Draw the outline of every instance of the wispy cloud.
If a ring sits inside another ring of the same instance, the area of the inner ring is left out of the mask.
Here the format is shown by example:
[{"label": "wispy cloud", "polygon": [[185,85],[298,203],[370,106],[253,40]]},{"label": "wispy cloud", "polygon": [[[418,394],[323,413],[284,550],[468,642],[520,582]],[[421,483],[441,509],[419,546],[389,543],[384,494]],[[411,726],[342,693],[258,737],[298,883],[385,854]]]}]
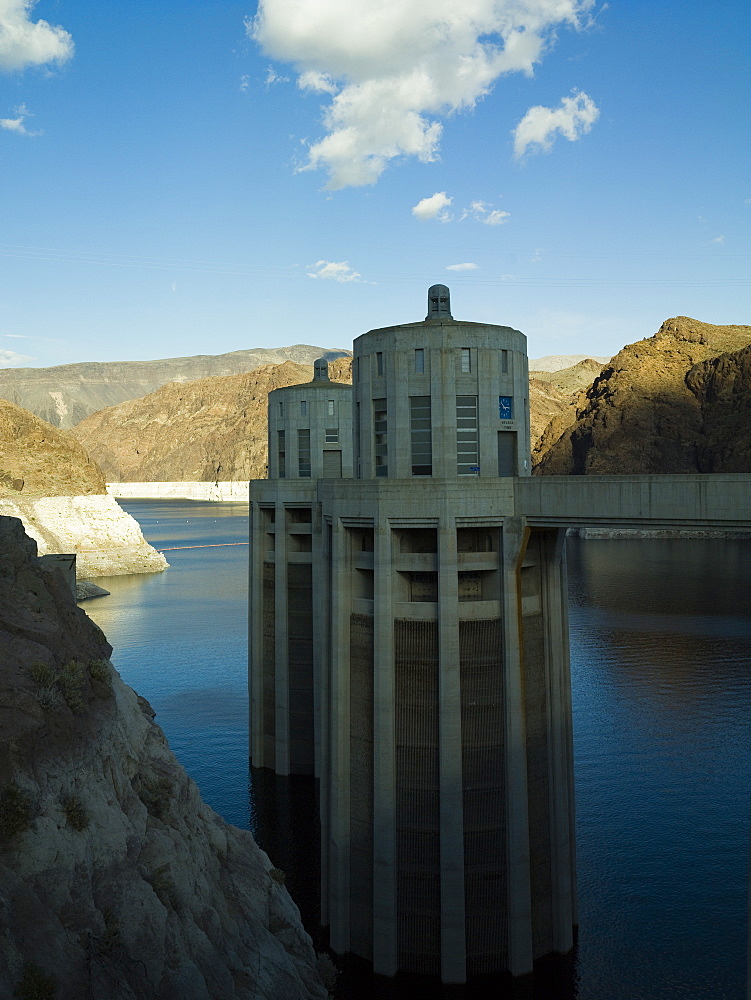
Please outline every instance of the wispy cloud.
[{"label": "wispy cloud", "polygon": [[278,74],[273,67],[268,66],[266,76],[264,81],[266,89],[268,89],[274,85],[289,82],[289,77]]},{"label": "wispy cloud", "polygon": [[240,79],[239,90],[244,93],[248,91],[250,86],[250,76],[247,74],[243,74]]},{"label": "wispy cloud", "polygon": [[470,207],[464,211],[459,221],[469,217],[486,225],[496,226],[507,222],[511,215],[509,212],[495,209],[489,204],[481,200],[475,200],[470,203]]},{"label": "wispy cloud", "polygon": [[726,240],[725,235],[720,235],[710,240],[711,243],[718,244],[724,244]]},{"label": "wispy cloud", "polygon": [[0,0],[0,71],[17,71],[29,67],[65,62],[73,55],[74,45],[71,35],[61,27],[50,25],[46,20],[31,21],[30,14],[37,0]]},{"label": "wispy cloud", "polygon": [[43,134],[38,130],[28,130],[24,124],[25,119],[31,116],[25,105],[21,105],[15,110],[16,118],[0,118],[0,128],[23,135],[34,137]]},{"label": "wispy cloud", "polygon": [[536,106],[529,109],[513,131],[514,141],[514,154],[517,159],[522,157],[530,148],[535,152],[550,150],[558,133],[570,141],[574,141],[589,132],[600,113],[593,100],[585,93],[574,90],[571,97],[563,97],[559,108],[553,109],[542,106]]},{"label": "wispy cloud", "polygon": [[33,357],[19,354],[13,351],[0,349],[0,364],[7,366],[17,365],[34,360]]},{"label": "wispy cloud", "polygon": [[446,266],[446,270],[459,272],[464,271],[468,271],[473,270],[478,268],[478,264],[470,262],[464,263],[459,263]]},{"label": "wispy cloud", "polygon": [[596,0],[472,0],[460,6],[453,0],[411,0],[407,3],[374,3],[370,0],[260,0],[256,16],[246,22],[248,33],[273,58],[295,66],[304,89],[316,89],[332,96],[323,113],[324,137],[308,146],[308,160],[301,169],[324,169],[329,173],[328,189],[374,184],[392,159],[408,155],[426,163],[437,159],[443,125],[437,120],[459,110],[473,108],[503,74],[519,72],[529,75],[554,42],[556,31],[565,25],[576,29],[585,26]]},{"label": "wispy cloud", "polygon": [[353,270],[347,261],[337,262],[332,262],[324,260],[320,260],[313,264],[308,266],[309,270],[307,272],[308,276],[315,278],[329,279],[342,283],[363,281],[362,277],[360,273]]},{"label": "wispy cloud", "polygon": [[444,222],[450,221],[451,217],[447,210],[452,203],[453,199],[447,196],[446,191],[433,193],[433,195],[422,199],[411,209],[412,215],[421,221],[426,221],[434,219]]}]

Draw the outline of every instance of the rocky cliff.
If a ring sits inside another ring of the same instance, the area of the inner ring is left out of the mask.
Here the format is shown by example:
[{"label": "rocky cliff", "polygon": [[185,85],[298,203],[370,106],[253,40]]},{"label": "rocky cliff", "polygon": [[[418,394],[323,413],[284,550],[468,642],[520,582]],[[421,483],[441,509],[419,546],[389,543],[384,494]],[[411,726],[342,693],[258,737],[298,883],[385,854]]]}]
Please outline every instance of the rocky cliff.
[{"label": "rocky cliff", "polygon": [[[271,389],[312,380],[312,367],[288,362],[277,366],[265,365],[250,373],[166,385],[145,397],[103,410],[86,419],[71,431],[99,463],[109,482],[182,481],[243,481],[265,477],[267,458],[267,395]],[[338,381],[351,381],[351,358],[342,358],[330,363],[330,377]]]},{"label": "rocky cliff", "polygon": [[16,519],[0,517],[0,996],[64,1000],[87,997],[120,1000],[294,1000],[326,997],[310,942],[279,874],[248,832],[231,827],[202,802],[197,789],[172,754],[148,704],[123,683],[108,661],[111,650],[100,630],[75,605],[60,574],[40,569],[33,546]]},{"label": "rocky cliff", "polygon": [[613,358],[578,401],[573,420],[555,416],[532,454],[535,474],[617,474],[751,471],[749,432],[751,392],[748,345],[751,341],[751,326],[715,326],[682,316],[665,321],[654,336],[628,346]]},{"label": "rocky cliff", "polygon": [[56,429],[42,419],[16,405],[0,398],[0,497],[34,497],[101,494],[106,491],[106,483],[101,470],[78,441]]},{"label": "rocky cliff", "polygon": [[101,470],[78,441],[14,404],[0,400],[0,514],[21,518],[28,532],[38,544],[40,553],[77,553],[77,571],[80,578],[160,571],[167,567],[166,559],[146,542],[136,521],[122,510],[113,498],[106,494],[106,484]]},{"label": "rocky cliff", "polygon": [[[529,385],[531,448],[535,447],[551,421],[559,421],[563,427],[567,425],[574,419],[577,400],[581,392],[589,387],[602,368],[602,363],[590,358],[585,358],[568,367],[550,371],[543,369],[529,369]],[[554,365],[556,358],[540,359]]]},{"label": "rocky cliff", "polygon": [[127,400],[141,397],[169,382],[183,382],[211,376],[222,376],[248,372],[262,365],[280,364],[288,360],[301,364],[312,364],[317,357],[335,358],[350,353],[305,345],[266,349],[261,348],[237,351],[215,356],[209,355],[135,362],[89,362],[34,369],[30,368],[0,369],[0,397],[23,407],[57,427],[70,428],[92,413]]}]

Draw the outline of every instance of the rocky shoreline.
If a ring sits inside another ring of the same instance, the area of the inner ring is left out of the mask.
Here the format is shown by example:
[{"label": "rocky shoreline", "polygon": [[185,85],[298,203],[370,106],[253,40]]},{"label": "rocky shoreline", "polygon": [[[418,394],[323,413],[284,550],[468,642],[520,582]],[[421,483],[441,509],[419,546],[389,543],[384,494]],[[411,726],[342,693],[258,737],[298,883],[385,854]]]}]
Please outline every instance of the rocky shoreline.
[{"label": "rocky shoreline", "polygon": [[100,629],[77,606],[62,573],[44,568],[17,518],[0,517],[0,996],[55,997],[60,1000],[91,996],[130,1000],[326,1000],[315,952],[279,873],[248,832],[229,825],[203,802],[197,789],[173,755],[148,703],[122,682],[109,660],[111,649]]},{"label": "rocky shoreline", "polygon": [[167,568],[168,564],[164,556],[146,542],[137,522],[118,505],[114,498],[106,494],[91,494],[83,496],[61,496],[34,498],[0,498],[0,514],[21,519],[28,535],[36,542],[40,555],[52,553],[75,553],[77,557],[77,577],[81,579],[158,572]]}]

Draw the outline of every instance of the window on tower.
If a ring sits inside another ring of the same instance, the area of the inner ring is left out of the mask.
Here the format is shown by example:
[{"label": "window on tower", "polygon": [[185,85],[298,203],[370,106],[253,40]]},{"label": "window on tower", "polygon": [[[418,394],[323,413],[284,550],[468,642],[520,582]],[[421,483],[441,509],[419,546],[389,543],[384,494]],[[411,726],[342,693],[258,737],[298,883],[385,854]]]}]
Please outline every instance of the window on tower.
[{"label": "window on tower", "polygon": [[416,396],[410,398],[411,459],[413,476],[432,476],[432,446],[431,423],[431,396]]},{"label": "window on tower", "polygon": [[457,455],[457,475],[479,475],[478,404],[477,396],[463,396],[456,396]]},{"label": "window on tower", "polygon": [[310,429],[298,429],[298,473],[300,478],[311,477],[311,460],[310,433]]},{"label": "window on tower", "polygon": [[375,476],[380,477],[386,477],[388,473],[387,417],[387,399],[374,399],[373,404],[374,451],[375,469]]}]

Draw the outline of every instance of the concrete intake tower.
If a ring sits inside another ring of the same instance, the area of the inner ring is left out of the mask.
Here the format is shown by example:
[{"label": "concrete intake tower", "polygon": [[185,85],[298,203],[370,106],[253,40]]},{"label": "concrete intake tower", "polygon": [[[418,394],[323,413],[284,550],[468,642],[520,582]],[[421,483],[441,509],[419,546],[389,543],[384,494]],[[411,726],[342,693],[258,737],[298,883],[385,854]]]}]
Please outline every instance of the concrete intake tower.
[{"label": "concrete intake tower", "polygon": [[426,320],[369,331],[354,341],[353,386],[332,383],[320,361],[313,383],[274,390],[269,396],[269,480],[251,482],[250,661],[252,764],[282,773],[314,774],[319,778],[322,840],[322,915],[334,952],[354,952],[372,961],[375,973],[436,973],[447,983],[463,983],[468,976],[505,971],[527,973],[537,957],[571,949],[576,921],[571,717],[563,526],[535,526],[516,513],[515,484],[530,474],[527,338],[512,328],[452,319],[448,287],[431,287]]}]

